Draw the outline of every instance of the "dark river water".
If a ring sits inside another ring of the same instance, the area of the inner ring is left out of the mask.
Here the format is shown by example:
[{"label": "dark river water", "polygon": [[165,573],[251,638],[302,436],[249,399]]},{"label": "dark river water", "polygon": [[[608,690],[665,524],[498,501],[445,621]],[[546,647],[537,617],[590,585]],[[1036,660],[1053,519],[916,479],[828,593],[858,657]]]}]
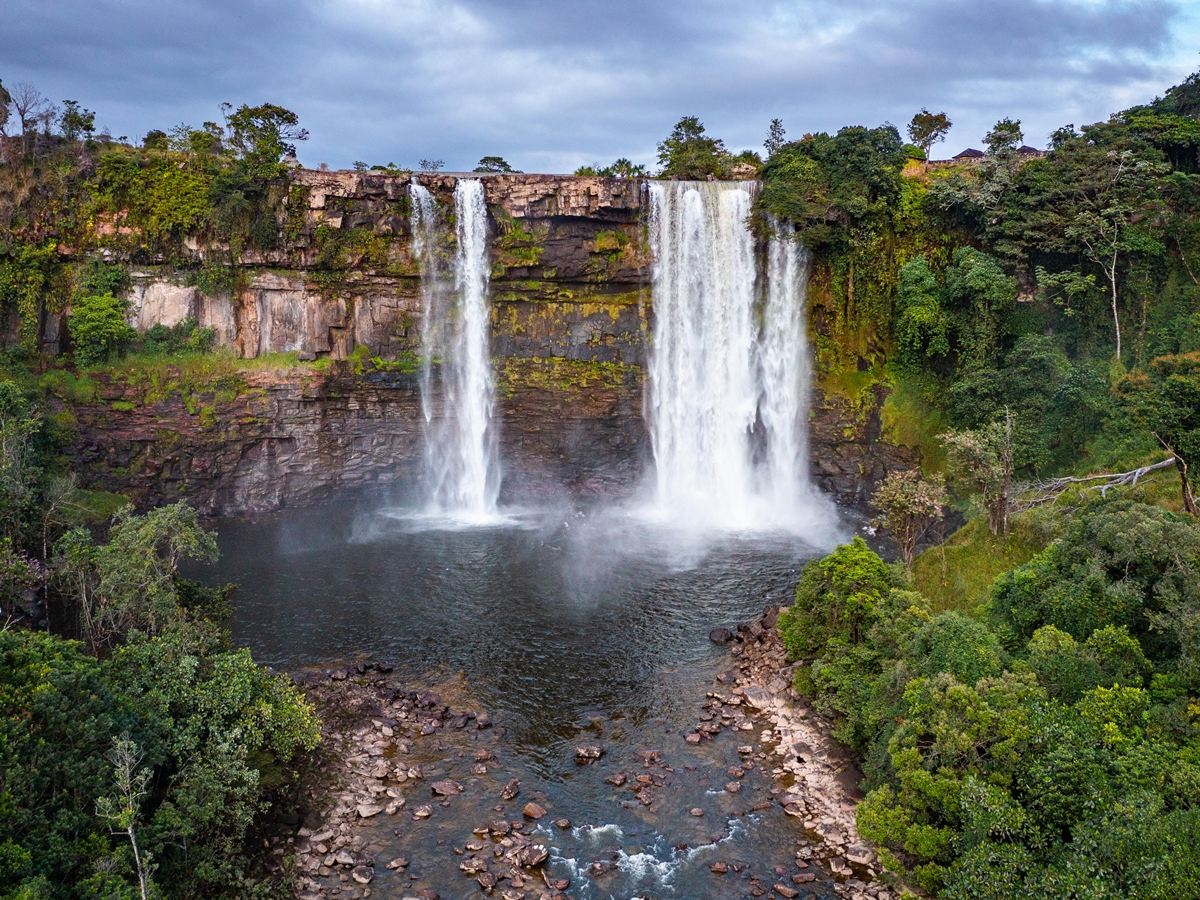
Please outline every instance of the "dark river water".
[{"label": "dark river water", "polygon": [[[699,745],[685,743],[717,674],[733,670],[731,655],[706,637],[716,625],[732,627],[771,604],[788,603],[804,562],[825,551],[850,530],[830,517],[812,525],[810,538],[778,533],[697,534],[663,526],[620,510],[557,509],[513,514],[502,524],[457,528],[411,516],[401,510],[346,503],[220,523],[218,579],[239,583],[232,626],[236,643],[250,647],[258,660],[282,669],[327,665],[366,654],[395,666],[397,676],[432,682],[457,677],[504,731],[504,746],[523,784],[536,785],[552,812],[568,816],[576,827],[542,835],[552,846],[550,873],[572,879],[572,897],[751,897],[750,873],[769,888],[780,866],[790,877],[801,827],[776,805],[753,812],[752,805],[770,798],[771,781],[757,770],[747,774],[743,792],[725,793],[726,767],[738,763],[737,745],[758,742],[758,733],[724,733]],[[481,897],[437,839],[454,840],[430,823],[427,835],[390,836],[384,851],[429,857],[419,881],[448,897]],[[607,775],[641,766],[636,753],[656,749],[675,771],[653,815],[603,781]],[[583,741],[603,744],[607,754],[596,766],[576,767],[572,751]],[[743,875],[713,876],[708,867],[716,859],[744,862]],[[373,897],[404,896],[379,866]],[[585,869],[601,857],[613,861],[612,873],[593,879]],[[464,809],[462,822],[443,821],[440,827],[472,827],[480,821]],[[824,896],[823,877],[803,891]],[[458,778],[452,763],[440,770]]]}]

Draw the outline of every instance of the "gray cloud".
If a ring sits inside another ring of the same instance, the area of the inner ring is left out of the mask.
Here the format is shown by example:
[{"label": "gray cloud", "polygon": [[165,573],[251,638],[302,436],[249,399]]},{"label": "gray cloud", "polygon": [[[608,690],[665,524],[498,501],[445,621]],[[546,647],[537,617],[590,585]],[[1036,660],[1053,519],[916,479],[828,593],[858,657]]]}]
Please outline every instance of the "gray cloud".
[{"label": "gray cloud", "polygon": [[816,0],[719,2],[495,0],[207,0],[52,0],[39,4],[0,0],[0,80],[31,80],[54,100],[78,99],[118,136],[217,118],[219,102],[275,102],[296,110],[313,137],[300,153],[305,162],[347,166],[354,159],[412,165],[420,157],[442,157],[451,168],[469,168],[483,154],[501,154],[526,171],[560,171],[622,155],[653,163],[654,145],[681,115],[696,114],[733,148],[758,147],[770,118],[780,116],[792,135],[850,124],[904,123],[919,106],[946,110],[956,124],[946,148],[977,145],[988,126],[1003,114],[1021,118],[1032,144],[1065,122],[1087,123],[1160,92],[1189,70],[1177,61],[1182,15],[1173,0],[909,0]]}]

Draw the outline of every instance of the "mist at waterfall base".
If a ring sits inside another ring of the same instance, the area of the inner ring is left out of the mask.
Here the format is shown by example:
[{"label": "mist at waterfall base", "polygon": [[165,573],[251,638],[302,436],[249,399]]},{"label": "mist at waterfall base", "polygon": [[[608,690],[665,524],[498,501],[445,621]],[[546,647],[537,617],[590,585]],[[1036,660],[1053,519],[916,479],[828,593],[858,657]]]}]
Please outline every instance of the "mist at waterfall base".
[{"label": "mist at waterfall base", "polygon": [[[706,636],[717,625],[733,628],[770,604],[787,604],[804,563],[829,549],[844,530],[831,506],[813,495],[805,478],[806,357],[802,303],[806,266],[802,248],[778,236],[759,254],[745,224],[753,196],[747,184],[654,184],[649,190],[655,314],[646,411],[656,464],[634,502],[563,496],[557,504],[497,506],[504,460],[497,460],[495,394],[486,348],[486,209],[479,181],[461,180],[455,193],[453,242],[442,210],[427,191],[413,185],[414,246],[423,267],[424,342],[441,361],[422,372],[428,451],[424,476],[398,503],[364,499],[222,523],[217,580],[238,583],[232,634],[256,659],[283,669],[332,666],[365,654],[396,666],[396,677],[465,694],[507,733],[498,748],[504,778],[515,777],[556,816],[569,816],[575,828],[537,832],[552,849],[549,871],[572,880],[570,896],[586,900],[641,897],[720,898],[749,894],[751,874],[769,886],[778,867],[791,872],[800,827],[770,800],[771,779],[755,769],[737,795],[722,790],[742,743],[758,744],[758,735],[724,732],[698,745],[685,742],[719,673],[732,671],[734,660]],[[409,856],[417,882],[446,896],[475,896],[450,848],[491,816],[501,782],[471,774],[469,752],[460,765],[447,753],[421,760],[427,781],[451,777],[469,786],[457,803],[395,837],[386,822],[366,826],[387,854]],[[603,780],[618,771],[641,772],[640,751],[660,750],[675,779],[650,810]],[[599,764],[579,768],[572,755],[580,743],[601,743],[607,752]],[[377,866],[373,889],[382,896],[402,896],[392,874]],[[746,866],[743,875],[714,876],[707,867],[719,860]],[[587,872],[594,860],[615,866],[601,878]],[[833,896],[820,880],[805,890]]]}]

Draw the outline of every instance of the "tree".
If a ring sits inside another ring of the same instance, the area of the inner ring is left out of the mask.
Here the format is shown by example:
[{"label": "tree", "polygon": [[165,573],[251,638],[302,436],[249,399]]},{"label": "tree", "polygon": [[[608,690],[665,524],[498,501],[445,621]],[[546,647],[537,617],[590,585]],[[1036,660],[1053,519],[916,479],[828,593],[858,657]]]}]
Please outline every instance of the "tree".
[{"label": "tree", "polygon": [[505,173],[520,174],[519,170],[513,169],[502,157],[496,156],[486,156],[481,158],[474,172],[484,172]]},{"label": "tree", "polygon": [[253,107],[243,105],[230,115],[231,104],[223,104],[222,108],[226,113],[228,147],[245,163],[253,176],[267,179],[280,175],[280,163],[285,156],[296,156],[296,142],[307,140],[309,132],[299,126],[296,113],[270,103]]},{"label": "tree", "polygon": [[986,135],[984,141],[988,153],[995,157],[1006,157],[1014,154],[1024,138],[1020,122],[1007,117],[998,121]]},{"label": "tree", "polygon": [[142,802],[147,794],[151,771],[147,768],[140,768],[141,757],[136,744],[126,737],[116,740],[108,758],[113,767],[113,785],[116,795],[101,797],[97,802],[97,815],[108,823],[112,834],[121,834],[128,838],[133,852],[142,900],[149,900],[150,875],[153,870],[149,855],[144,862],[137,838],[137,828]]},{"label": "tree", "polygon": [[45,96],[31,83],[23,81],[15,85],[11,94],[12,108],[16,111],[21,127],[23,152],[29,154],[31,140],[35,137],[39,125],[45,130],[53,120],[57,111]]},{"label": "tree", "polygon": [[150,150],[169,150],[169,139],[166,133],[157,129],[150,129],[143,140],[143,148]]},{"label": "tree", "polygon": [[871,497],[871,503],[882,512],[878,522],[891,533],[899,548],[906,569],[910,569],[917,544],[934,522],[942,519],[946,496],[943,477],[939,474],[925,480],[917,470],[901,472],[891,472]]},{"label": "tree", "polygon": [[1006,410],[1004,422],[996,422],[975,431],[951,432],[940,436],[947,449],[949,470],[952,477],[977,491],[988,518],[990,531],[994,535],[1007,532],[1008,516],[1010,509],[1013,465],[1012,442],[1012,415]]},{"label": "tree", "polygon": [[1151,178],[1164,172],[1165,167],[1137,159],[1131,150],[1114,151],[1106,153],[1107,172],[1080,195],[1064,232],[1065,236],[1078,244],[1087,258],[1100,267],[1109,286],[1109,296],[1115,335],[1115,359],[1121,360],[1122,339],[1118,302],[1118,284],[1121,262],[1133,253],[1162,253],[1162,248],[1157,239],[1153,215],[1159,206],[1152,193]]},{"label": "tree", "polygon": [[907,128],[907,132],[913,144],[921,148],[927,160],[933,144],[944,140],[947,133],[952,128],[952,123],[944,112],[931,113],[923,107],[920,112],[914,115]]},{"label": "tree", "polygon": [[1159,357],[1152,362],[1148,373],[1133,373],[1122,378],[1115,387],[1135,419],[1148,429],[1157,441],[1173,458],[1179,475],[1184,510],[1195,517],[1198,513],[1193,484],[1200,462],[1200,351],[1188,354]]},{"label": "tree", "polygon": [[440,159],[421,159],[418,163],[419,170],[426,172],[436,172],[443,168],[444,162]]},{"label": "tree", "polygon": [[115,515],[108,544],[97,546],[87,531],[79,528],[65,534],[58,544],[58,570],[62,586],[78,605],[83,633],[94,651],[115,645],[134,629],[154,635],[186,617],[178,575],[179,565],[185,560],[211,561],[218,555],[214,536],[200,526],[196,511],[182,501],[138,516],[128,506]]},{"label": "tree", "polygon": [[63,136],[69,141],[76,141],[90,138],[95,130],[95,113],[80,106],[77,100],[65,100],[59,118],[59,123]]},{"label": "tree", "polygon": [[767,152],[768,158],[772,156],[781,149],[786,142],[785,135],[786,133],[781,119],[773,118],[769,126],[767,137],[763,145]]},{"label": "tree", "polygon": [[657,157],[661,166],[660,177],[678,180],[704,180],[711,176],[715,178],[723,176],[728,169],[729,157],[722,140],[710,137],[697,117],[688,116],[679,120],[669,136],[657,146]]}]

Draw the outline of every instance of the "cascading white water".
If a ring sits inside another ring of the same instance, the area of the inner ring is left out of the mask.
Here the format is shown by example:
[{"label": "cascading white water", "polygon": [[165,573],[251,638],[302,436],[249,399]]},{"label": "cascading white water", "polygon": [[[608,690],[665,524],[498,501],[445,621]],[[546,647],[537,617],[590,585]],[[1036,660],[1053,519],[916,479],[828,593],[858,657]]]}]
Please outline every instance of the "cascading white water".
[{"label": "cascading white water", "polygon": [[767,441],[766,486],[784,506],[793,508],[801,501],[808,481],[807,430],[810,366],[804,313],[808,271],[808,254],[802,245],[790,239],[779,223],[773,222],[767,253],[765,300],[759,347],[759,368],[762,390],[759,410]]},{"label": "cascading white water", "polygon": [[754,239],[747,225],[754,198],[753,185],[743,182],[655,182],[649,184],[654,316],[647,417],[650,421],[657,480],[656,507],[659,514],[680,523],[739,528],[801,525],[806,501],[805,419],[807,412],[807,355],[803,311],[807,256],[778,230],[768,249],[765,279],[758,281]]},{"label": "cascading white water", "polygon": [[455,189],[456,247],[452,263],[453,285],[447,284],[442,263],[448,232],[433,195],[414,180],[412,187],[413,246],[422,270],[423,332],[422,400],[426,429],[426,482],[430,512],[468,520],[486,521],[495,516],[499,485],[494,417],[495,388],[490,357],[488,291],[490,271],[487,236],[487,212],[482,182],[478,180],[459,180]]}]

